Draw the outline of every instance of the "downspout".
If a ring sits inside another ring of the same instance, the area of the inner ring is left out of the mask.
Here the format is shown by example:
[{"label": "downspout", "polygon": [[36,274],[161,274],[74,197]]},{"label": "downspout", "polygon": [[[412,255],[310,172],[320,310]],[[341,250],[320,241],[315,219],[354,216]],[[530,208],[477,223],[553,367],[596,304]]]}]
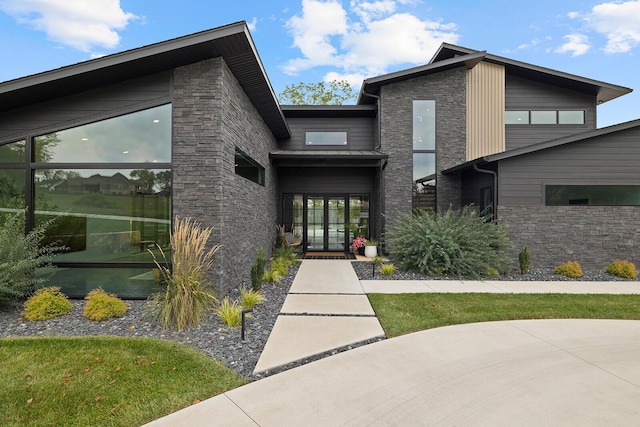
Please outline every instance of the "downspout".
[{"label": "downspout", "polygon": [[491,170],[481,169],[474,163],[473,167],[475,171],[492,175],[493,179],[493,204],[492,202],[493,221],[497,221],[498,217],[497,218],[498,186],[498,177],[496,172]]}]

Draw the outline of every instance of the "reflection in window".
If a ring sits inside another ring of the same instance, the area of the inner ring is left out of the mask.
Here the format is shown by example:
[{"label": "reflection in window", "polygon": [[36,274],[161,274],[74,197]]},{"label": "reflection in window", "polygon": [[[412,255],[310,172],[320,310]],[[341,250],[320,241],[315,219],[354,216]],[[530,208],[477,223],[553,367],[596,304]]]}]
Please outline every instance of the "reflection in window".
[{"label": "reflection in window", "polygon": [[170,253],[169,237],[171,215],[170,170],[86,170],[78,169],[73,170],[37,171],[36,176],[36,204],[35,209],[36,223],[57,217],[55,223],[48,231],[45,241],[58,241],[69,249],[55,257],[55,262],[153,262],[149,249],[157,252],[157,246]]},{"label": "reflection in window", "polygon": [[413,208],[424,208],[432,210],[436,207],[436,179],[435,146],[436,125],[435,104],[435,100],[413,100],[413,187],[412,191],[413,197]]},{"label": "reflection in window", "polygon": [[413,150],[435,150],[435,100],[413,100]]},{"label": "reflection in window", "polygon": [[305,145],[340,145],[342,146],[347,145],[347,132],[331,131],[324,131],[320,132],[305,132]]},{"label": "reflection in window", "polygon": [[73,128],[35,137],[35,162],[50,163],[167,163],[171,161],[171,105],[165,105]]},{"label": "reflection in window", "polygon": [[0,145],[0,163],[24,163],[26,160],[26,153],[25,149],[26,145],[24,140],[21,141]]},{"label": "reflection in window", "polygon": [[261,165],[237,148],[236,147],[235,156],[235,172],[236,174],[261,185],[265,185],[265,169]]},{"label": "reflection in window", "polygon": [[580,205],[607,206],[640,206],[640,186],[636,185],[547,185],[545,188],[545,201],[547,206]]},{"label": "reflection in window", "polygon": [[0,211],[7,212],[14,212],[25,208],[25,178],[26,172],[22,169],[0,169]]}]

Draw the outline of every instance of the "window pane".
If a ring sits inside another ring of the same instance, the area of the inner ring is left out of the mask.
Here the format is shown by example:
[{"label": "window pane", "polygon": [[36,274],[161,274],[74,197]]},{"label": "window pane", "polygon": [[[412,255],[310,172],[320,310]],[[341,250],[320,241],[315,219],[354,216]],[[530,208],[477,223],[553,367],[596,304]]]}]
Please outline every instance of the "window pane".
[{"label": "window pane", "polygon": [[559,124],[584,124],[584,111],[558,111],[558,118]]},{"label": "window pane", "polygon": [[122,298],[146,298],[152,293],[161,289],[157,268],[57,268],[49,282],[61,287],[61,291],[71,297],[84,297],[90,290],[100,287],[109,293],[113,293]]},{"label": "window pane", "polygon": [[640,186],[608,185],[548,185],[545,187],[546,205],[550,206],[573,205],[619,206],[640,206]]},{"label": "window pane", "polygon": [[170,258],[169,234],[171,223],[171,176],[169,170],[50,170],[36,172],[35,201],[36,224],[53,217],[57,218],[47,234],[45,241],[58,241],[69,249],[55,257],[55,262],[153,262],[152,256],[146,249],[151,249],[158,253],[156,245],[160,245]]},{"label": "window pane", "polygon": [[305,132],[305,145],[347,145],[347,132]]},{"label": "window pane", "polygon": [[236,147],[235,158],[235,172],[236,174],[264,186],[265,180],[264,181],[265,170],[263,167],[250,157],[238,149]]},{"label": "window pane", "polygon": [[413,206],[414,208],[423,207],[435,207],[436,198],[435,159],[435,153],[414,153],[413,156]]},{"label": "window pane", "polygon": [[25,140],[20,141],[3,145],[0,145],[0,163],[23,163],[26,161],[25,146]]},{"label": "window pane", "polygon": [[510,125],[529,124],[529,111],[505,111],[505,124]]},{"label": "window pane", "polygon": [[413,100],[413,150],[435,150],[435,140],[436,134],[435,130],[436,126],[435,107],[435,100]]},{"label": "window pane", "polygon": [[557,124],[556,115],[556,111],[531,111],[531,124]]},{"label": "window pane", "polygon": [[171,159],[171,105],[165,105],[85,125],[40,136],[35,138],[35,162],[90,163],[156,163],[160,162],[169,163]]},{"label": "window pane", "polygon": [[0,211],[9,212],[14,212],[18,209],[25,209],[25,171],[21,169],[5,169],[0,171]]}]

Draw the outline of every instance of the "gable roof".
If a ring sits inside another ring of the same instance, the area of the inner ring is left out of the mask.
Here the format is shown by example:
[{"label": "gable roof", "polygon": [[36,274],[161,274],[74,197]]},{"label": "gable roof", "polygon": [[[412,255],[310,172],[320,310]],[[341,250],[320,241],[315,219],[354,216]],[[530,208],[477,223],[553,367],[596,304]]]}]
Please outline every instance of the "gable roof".
[{"label": "gable roof", "polygon": [[276,138],[289,138],[289,130],[245,22],[242,21],[220,27],[126,51],[25,77],[0,83],[0,112],[106,85],[155,73],[217,57],[222,57],[242,87],[273,133]]},{"label": "gable roof", "polygon": [[632,92],[632,89],[595,80],[551,69],[514,60],[459,46],[443,43],[429,63],[425,65],[368,79],[363,82],[358,102],[362,104],[374,103],[376,93],[381,86],[405,80],[462,66],[473,68],[480,60],[501,65],[505,67],[507,74],[561,87],[596,96],[597,103],[603,103]]},{"label": "gable roof", "polygon": [[503,152],[485,156],[463,163],[443,171],[443,174],[451,174],[477,165],[495,162],[529,154],[569,144],[587,140],[618,132],[640,127],[640,119],[630,121],[593,130],[571,135],[553,140],[541,142],[534,144],[509,150]]}]

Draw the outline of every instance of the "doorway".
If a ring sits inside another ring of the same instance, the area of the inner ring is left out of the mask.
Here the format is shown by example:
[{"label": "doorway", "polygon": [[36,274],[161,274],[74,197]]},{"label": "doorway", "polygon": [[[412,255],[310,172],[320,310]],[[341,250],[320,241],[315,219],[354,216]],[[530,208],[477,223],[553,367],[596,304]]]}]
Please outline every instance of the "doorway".
[{"label": "doorway", "polygon": [[349,252],[351,242],[355,236],[361,235],[369,238],[369,195],[359,194],[284,194],[283,199],[283,219],[286,229],[302,239],[304,252],[338,252],[345,253]]}]

